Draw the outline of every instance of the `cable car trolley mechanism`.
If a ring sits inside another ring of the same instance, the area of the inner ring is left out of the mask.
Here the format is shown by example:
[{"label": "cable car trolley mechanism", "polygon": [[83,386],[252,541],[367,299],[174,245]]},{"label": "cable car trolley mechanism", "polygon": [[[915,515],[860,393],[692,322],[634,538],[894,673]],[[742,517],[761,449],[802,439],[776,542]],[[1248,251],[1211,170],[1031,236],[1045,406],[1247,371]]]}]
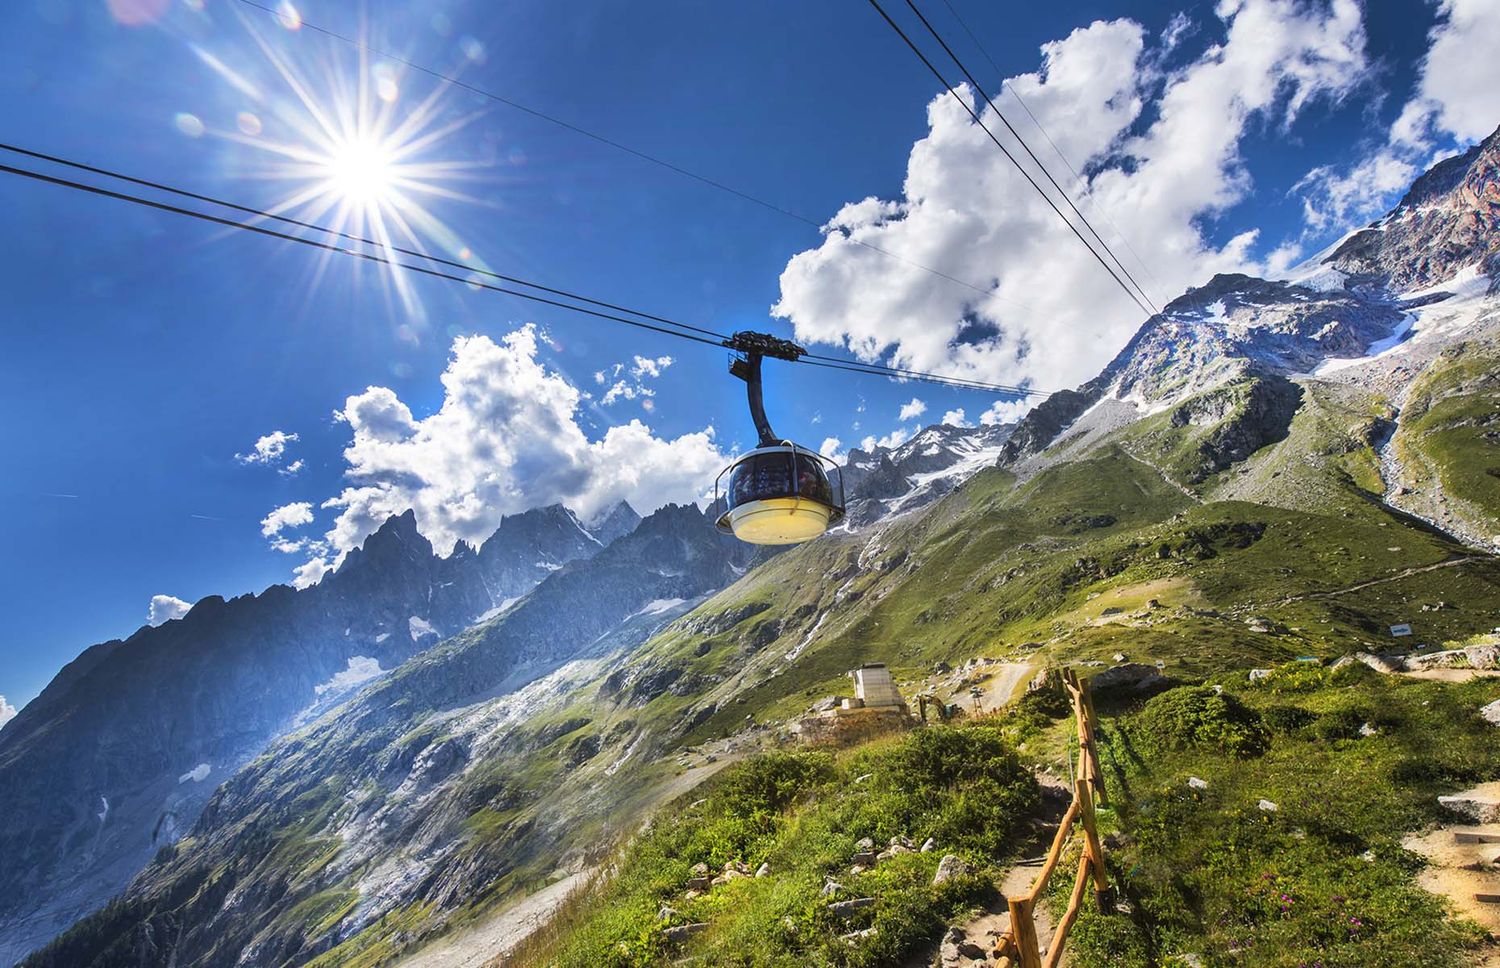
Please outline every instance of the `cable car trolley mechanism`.
[{"label": "cable car trolley mechanism", "polygon": [[[716,522],[717,529],[749,543],[773,545],[798,543],[814,538],[845,518],[845,502],[842,472],[836,463],[817,452],[778,437],[770,427],[763,406],[761,364],[765,356],[796,362],[807,350],[789,341],[763,333],[739,332],[723,343],[737,354],[730,366],[730,374],[746,382],[749,407],[758,436],[757,446],[719,474],[715,484],[715,501],[722,495],[725,509]],[[837,498],[829,474],[830,469],[838,476]]]}]

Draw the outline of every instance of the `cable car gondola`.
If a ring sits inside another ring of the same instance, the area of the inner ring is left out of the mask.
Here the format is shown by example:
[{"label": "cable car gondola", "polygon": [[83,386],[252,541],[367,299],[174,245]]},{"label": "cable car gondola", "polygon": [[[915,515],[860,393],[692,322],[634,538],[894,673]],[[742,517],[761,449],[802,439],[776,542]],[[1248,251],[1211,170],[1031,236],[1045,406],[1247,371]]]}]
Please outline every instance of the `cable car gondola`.
[{"label": "cable car gondola", "polygon": [[[795,361],[807,351],[792,342],[762,333],[738,332],[724,343],[739,354],[730,365],[730,374],[746,382],[750,413],[758,434],[758,446],[721,472],[715,483],[715,500],[723,496],[725,509],[716,522],[718,530],[752,544],[778,545],[799,543],[818,536],[845,518],[845,505],[842,473],[837,464],[815,451],[776,436],[766,418],[762,397],[761,366],[764,356]],[[831,469],[838,477],[837,496],[828,473]]]}]

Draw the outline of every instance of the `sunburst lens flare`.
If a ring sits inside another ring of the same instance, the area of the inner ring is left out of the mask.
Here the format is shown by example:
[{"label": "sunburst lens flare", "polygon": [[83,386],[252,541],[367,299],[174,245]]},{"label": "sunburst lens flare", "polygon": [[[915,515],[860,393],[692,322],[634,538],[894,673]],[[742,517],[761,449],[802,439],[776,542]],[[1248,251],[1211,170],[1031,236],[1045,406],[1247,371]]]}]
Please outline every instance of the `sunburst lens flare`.
[{"label": "sunburst lens flare", "polygon": [[386,146],[371,138],[354,137],[334,144],[322,165],[329,192],[337,195],[346,202],[358,205],[377,205],[388,199],[395,183],[396,169],[392,153]]}]

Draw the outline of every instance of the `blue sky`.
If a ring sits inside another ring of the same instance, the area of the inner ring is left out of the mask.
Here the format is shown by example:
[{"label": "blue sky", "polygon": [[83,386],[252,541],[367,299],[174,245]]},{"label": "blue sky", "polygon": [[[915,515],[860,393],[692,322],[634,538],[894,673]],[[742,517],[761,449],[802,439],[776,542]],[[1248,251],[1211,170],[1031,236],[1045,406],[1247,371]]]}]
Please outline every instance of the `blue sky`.
[{"label": "blue sky", "polygon": [[[378,424],[398,399],[417,423],[440,409],[455,338],[483,334],[466,361],[560,393],[559,375],[590,398],[556,404],[576,416],[577,501],[680,492],[694,484],[659,466],[632,492],[605,479],[634,452],[626,435],[598,447],[610,427],[641,421],[661,462],[708,463],[751,442],[740,386],[725,375],[725,353],[434,280],[413,279],[405,302],[380,272],[287,245],[7,177],[0,188],[9,227],[0,390],[9,456],[0,488],[9,515],[0,563],[9,623],[0,654],[0,694],[19,707],[83,647],[139,628],[153,594],[187,599],[258,591],[321,551],[328,561],[367,527],[351,509],[372,513],[401,495],[319,507],[349,486],[344,450],[364,427],[356,459],[389,477],[401,461],[423,460],[473,430],[458,413],[400,454],[382,446]],[[900,202],[914,143],[926,137],[936,85],[864,2],[576,2],[561,19],[554,4],[304,2],[300,16],[562,118],[820,221],[867,196]],[[958,313],[952,290],[926,303],[925,286],[956,288],[921,272],[921,288],[884,292],[895,266],[849,263],[835,250],[794,285],[782,281],[790,259],[823,243],[816,229],[493,102],[452,89],[440,98],[433,126],[462,122],[420,157],[467,166],[426,209],[490,267],[717,329],[761,328],[805,338],[871,338],[860,321],[898,320],[876,335],[883,358],[1047,386],[1098,366],[1139,322],[1105,286],[1083,311],[1110,317],[1110,328],[1084,335],[1093,355],[1050,363],[1035,320],[995,318],[1036,352],[1024,361],[999,341],[976,356],[937,360],[925,334],[900,330]],[[434,92],[433,79],[370,59],[307,27],[294,31],[236,0],[27,0],[0,13],[0,116],[6,141],[256,205],[273,205],[303,184],[261,177],[274,157],[256,139],[296,140],[294,97],[266,50],[305,73],[320,104],[334,87],[394,78],[397,118]],[[1361,63],[1307,84],[1308,103],[1288,118],[1294,81],[1232,131],[1232,192],[1179,218],[1191,251],[1146,257],[1163,301],[1235,260],[1260,268],[1287,242],[1308,253],[1378,201],[1337,193],[1337,178],[1390,143],[1386,131],[1416,95],[1438,9],[1417,0],[1371,4],[1357,18]],[[1155,71],[1133,121],[1103,141],[1148,133],[1161,108],[1155,100],[1226,39],[1228,19],[1211,7],[1152,3],[1002,4],[952,0],[1008,77],[1038,71],[1042,47],[1098,20],[1133,22]],[[770,374],[770,406],[778,431],[815,445],[832,436],[844,447],[962,409],[973,421],[994,398],[784,366]],[[992,254],[1002,285],[1067,291],[1077,243],[1058,225],[1038,229],[1026,279],[1009,277],[1005,253]],[[307,501],[315,521],[271,537],[302,542],[296,553],[273,550],[261,522],[273,509]],[[887,232],[918,230],[916,214],[903,227],[860,219],[855,229],[942,261],[953,252]],[[1410,159],[1464,142],[1462,130],[1439,112]],[[986,84],[996,75],[939,4],[927,5]],[[272,431],[298,435],[276,462],[239,460]],[[826,292],[835,278],[890,302],[839,307]],[[422,493],[438,516],[464,489],[465,472]],[[602,404],[619,362],[629,387],[653,392]],[[502,481],[511,502],[546,496],[544,486]],[[1303,201],[1315,188],[1327,216],[1310,232]],[[1085,114],[1039,112],[1055,137]],[[1324,6],[1285,4],[1272,14],[1315,18]],[[673,362],[629,379],[634,357]],[[535,323],[535,351],[504,338]],[[260,135],[233,137],[247,111],[259,120]],[[548,459],[546,450],[521,452],[516,469]],[[463,526],[435,518],[432,530],[451,539]],[[1117,163],[1090,150],[1089,175]],[[897,420],[915,395],[926,415]],[[1099,38],[1129,46],[1131,27]],[[1311,188],[1303,177],[1324,165],[1326,179]]]}]

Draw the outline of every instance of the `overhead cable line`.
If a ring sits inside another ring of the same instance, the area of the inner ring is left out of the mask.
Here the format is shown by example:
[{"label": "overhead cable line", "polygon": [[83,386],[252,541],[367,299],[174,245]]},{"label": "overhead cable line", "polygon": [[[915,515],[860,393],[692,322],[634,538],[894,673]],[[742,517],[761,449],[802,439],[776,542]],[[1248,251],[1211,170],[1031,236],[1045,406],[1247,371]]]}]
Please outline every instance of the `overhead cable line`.
[{"label": "overhead cable line", "polygon": [[290,217],[91,165],[0,142],[0,150],[18,154],[182,197],[215,205],[231,210],[315,231],[354,242],[389,250],[404,256],[417,258],[505,282],[521,285],[607,309],[627,313],[658,322],[722,339],[724,334],[594,299],[517,277],[502,274],[428,253],[370,239]]},{"label": "overhead cable line", "polygon": [[1078,220],[1086,227],[1093,238],[1130,282],[1154,313],[1160,312],[1144,289],[1124,265],[1074,202],[1068,192],[1059,184],[1050,171],[1006,117],[973,74],[923,13],[914,0],[905,0],[908,6],[977,92],[985,101],[1052,186],[1062,197]]},{"label": "overhead cable line", "polygon": [[0,173],[20,176],[62,187],[94,194],[265,236],[342,254],[420,274],[448,280],[580,313],[717,347],[721,342],[685,332],[601,312],[529,293],[510,289],[425,267],[402,263],[382,256],[266,228],[261,226],[169,204],[8,165],[0,165]]},{"label": "overhead cable line", "polygon": [[[961,15],[951,0],[942,0],[944,5],[957,23],[1002,81],[1003,88],[1010,93],[1062,163],[1080,186],[1083,195],[1094,198],[1088,182],[1062,151],[1015,85],[1005,78],[1005,73]],[[1114,231],[1116,237],[1123,243],[1138,265],[1156,286],[1161,286],[1161,282],[1135,248],[1126,234],[1114,220],[1106,208],[1096,201],[1094,207]]]},{"label": "overhead cable line", "polygon": [[1085,237],[1013,155],[984,123],[980,116],[932,62],[921,49],[880,4],[879,0],[868,0],[886,22],[969,115],[1073,233],[1139,308],[1148,315],[1154,315],[1152,311],[1088,241]]},{"label": "overhead cable line", "polygon": [[[715,189],[732,195],[768,210],[800,222],[822,232],[824,223],[713,178],[595,132],[507,97],[482,88],[336,31],[298,17],[299,27],[313,31],[364,52],[393,61],[413,70],[478,96],[509,107]],[[845,235],[844,240],[986,296],[996,297],[993,290],[978,286],[872,243]],[[245,5],[262,11],[284,20],[283,12],[257,0],[238,0]]]},{"label": "overhead cable line", "polygon": [[[731,336],[609,303],[565,290],[517,280],[520,284],[574,301],[569,302],[498,285],[424,266],[417,265],[339,244],[313,239],[218,215],[23,168],[0,164],[0,172],[252,233],[269,238],[294,243],[480,289],[490,291],[714,347],[731,346]],[[1031,389],[828,357],[820,357],[797,362],[891,379],[910,380],[1011,395],[1048,396],[1046,392]],[[62,159],[53,159],[59,163],[186,197],[269,218],[285,218],[233,203]],[[287,220],[306,228],[360,244],[381,245],[311,223]],[[2,148],[41,159],[52,159],[49,155],[0,144]],[[509,281],[516,278],[490,273],[491,277]],[[443,262],[450,266],[468,270],[462,263]],[[607,307],[615,312],[605,312],[588,306]],[[433,257],[412,253],[425,259]]]}]

